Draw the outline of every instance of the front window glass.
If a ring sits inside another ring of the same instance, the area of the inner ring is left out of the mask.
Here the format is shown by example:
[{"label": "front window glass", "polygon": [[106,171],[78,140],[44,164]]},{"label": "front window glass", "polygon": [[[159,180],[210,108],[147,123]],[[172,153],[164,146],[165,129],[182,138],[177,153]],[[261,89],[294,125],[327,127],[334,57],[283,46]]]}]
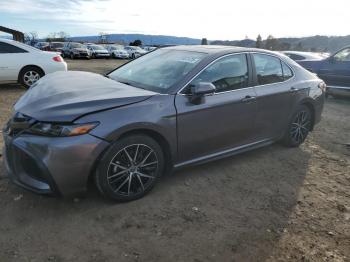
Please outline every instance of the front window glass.
[{"label": "front window glass", "polygon": [[213,84],[216,88],[216,92],[223,92],[247,87],[248,83],[248,70],[246,58],[246,54],[238,54],[225,57],[217,61],[208,67],[193,80],[189,85],[188,90],[185,90],[186,94],[190,87],[194,86],[200,82],[209,82]]},{"label": "front window glass", "polygon": [[59,48],[63,47],[63,43],[52,43],[52,47],[55,48]]},{"label": "front window glass", "polygon": [[95,50],[103,50],[105,49],[101,46],[93,45],[91,45],[91,48]]},{"label": "front window glass", "polygon": [[74,48],[84,48],[84,46],[82,44],[78,43],[71,43],[71,47]]},{"label": "front window glass", "polygon": [[334,56],[335,60],[338,61],[345,62],[349,62],[350,60],[350,48],[346,48],[346,49],[340,51],[336,54]]},{"label": "front window glass", "polygon": [[166,93],[167,89],[179,81],[191,71],[207,54],[205,53],[176,50],[166,49],[161,49],[145,55],[128,63],[112,72],[108,75],[111,79],[134,86],[145,89],[162,93]]},{"label": "front window glass", "polygon": [[258,84],[260,85],[271,84],[280,82],[284,81],[284,80],[281,63],[280,59],[277,58],[273,56],[262,54],[253,54],[253,57],[255,65],[257,77]]}]

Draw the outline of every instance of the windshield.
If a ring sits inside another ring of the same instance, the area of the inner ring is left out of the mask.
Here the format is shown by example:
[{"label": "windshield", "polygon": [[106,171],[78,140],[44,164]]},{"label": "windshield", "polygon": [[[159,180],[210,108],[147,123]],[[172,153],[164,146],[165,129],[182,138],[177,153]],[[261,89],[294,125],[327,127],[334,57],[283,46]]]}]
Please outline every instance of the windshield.
[{"label": "windshield", "polygon": [[108,75],[110,78],[119,82],[126,83],[141,88],[162,93],[166,93],[169,88],[180,80],[202,60],[207,54],[205,53],[166,49],[160,49],[143,56],[115,70]]},{"label": "windshield", "polygon": [[123,46],[111,46],[110,49],[113,50],[123,50],[124,49]]},{"label": "windshield", "polygon": [[78,43],[71,43],[71,47],[76,48],[84,48],[84,46],[82,44]]},{"label": "windshield", "polygon": [[91,45],[90,47],[95,50],[104,50],[106,49],[101,46],[95,45]]},{"label": "windshield", "polygon": [[51,43],[51,46],[55,48],[58,48],[63,47],[64,44],[62,43]]}]

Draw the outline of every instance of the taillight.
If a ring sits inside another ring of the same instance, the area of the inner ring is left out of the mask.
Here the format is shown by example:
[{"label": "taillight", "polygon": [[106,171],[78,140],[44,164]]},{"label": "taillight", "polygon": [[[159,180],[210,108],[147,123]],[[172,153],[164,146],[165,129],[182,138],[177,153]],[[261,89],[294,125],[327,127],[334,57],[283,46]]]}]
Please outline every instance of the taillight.
[{"label": "taillight", "polygon": [[326,92],[326,84],[324,82],[320,82],[322,83],[319,83],[318,87],[324,92]]},{"label": "taillight", "polygon": [[57,62],[63,62],[64,61],[62,57],[59,55],[52,58],[52,59]]}]

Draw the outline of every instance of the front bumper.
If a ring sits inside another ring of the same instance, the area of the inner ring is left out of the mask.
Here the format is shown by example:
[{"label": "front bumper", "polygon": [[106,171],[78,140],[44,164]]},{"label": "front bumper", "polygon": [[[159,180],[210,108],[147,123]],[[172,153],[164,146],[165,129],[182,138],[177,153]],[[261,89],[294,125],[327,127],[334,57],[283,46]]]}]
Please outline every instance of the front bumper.
[{"label": "front bumper", "polygon": [[95,57],[110,57],[110,54],[108,53],[95,53]]},{"label": "front bumper", "polygon": [[86,191],[88,178],[93,171],[96,160],[109,144],[102,140],[90,135],[84,135],[72,137],[48,137],[29,135],[10,136],[4,133],[4,161],[7,172],[11,180],[18,185],[37,193],[67,196]]},{"label": "front bumper", "polygon": [[116,58],[127,59],[130,57],[128,53],[123,54],[119,53],[114,53],[114,55]]},{"label": "front bumper", "polygon": [[86,58],[90,57],[88,53],[86,52],[73,52],[74,57],[82,58]]}]

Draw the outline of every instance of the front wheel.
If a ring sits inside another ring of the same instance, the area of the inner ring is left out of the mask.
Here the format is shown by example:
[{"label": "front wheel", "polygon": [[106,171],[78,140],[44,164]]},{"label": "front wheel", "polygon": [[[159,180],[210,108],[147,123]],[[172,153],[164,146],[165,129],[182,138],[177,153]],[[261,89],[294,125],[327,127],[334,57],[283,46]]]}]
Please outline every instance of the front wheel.
[{"label": "front wheel", "polygon": [[159,144],[153,138],[143,135],[133,135],[121,139],[114,143],[108,151],[104,155],[98,165],[95,178],[96,185],[99,191],[105,196],[117,201],[131,201],[142,197],[148,193],[154,186],[163,172],[164,168],[164,157],[163,152]]},{"label": "front wheel", "polygon": [[283,139],[283,143],[287,146],[292,147],[296,147],[303,143],[305,140],[312,126],[312,115],[310,110],[307,106],[303,105],[300,105],[295,112],[289,125],[286,133]]}]

